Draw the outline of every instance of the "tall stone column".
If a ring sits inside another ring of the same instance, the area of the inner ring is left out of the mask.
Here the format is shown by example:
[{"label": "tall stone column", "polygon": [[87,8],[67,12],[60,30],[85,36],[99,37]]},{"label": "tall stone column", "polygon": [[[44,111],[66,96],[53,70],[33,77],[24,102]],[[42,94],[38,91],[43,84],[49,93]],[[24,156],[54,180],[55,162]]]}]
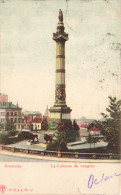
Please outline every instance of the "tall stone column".
[{"label": "tall stone column", "polygon": [[49,109],[50,113],[50,121],[49,125],[50,129],[56,129],[58,124],[59,120],[66,120],[66,124],[69,119],[70,122],[70,115],[71,111],[70,107],[67,107],[66,102],[66,92],[65,87],[66,89],[65,80],[65,42],[68,41],[68,35],[64,30],[63,18],[63,14],[61,10],[59,12],[59,21],[57,27],[57,32],[55,33],[53,33],[53,40],[55,40],[56,44],[56,77],[55,94],[55,102],[54,106]]}]

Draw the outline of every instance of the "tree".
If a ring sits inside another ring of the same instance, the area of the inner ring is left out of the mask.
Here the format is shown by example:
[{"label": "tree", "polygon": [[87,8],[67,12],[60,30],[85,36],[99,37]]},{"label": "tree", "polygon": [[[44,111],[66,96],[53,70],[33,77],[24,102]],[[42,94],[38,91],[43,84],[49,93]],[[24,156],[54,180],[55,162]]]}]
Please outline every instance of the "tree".
[{"label": "tree", "polygon": [[33,131],[33,124],[30,125],[31,131]]},{"label": "tree", "polygon": [[5,125],[1,123],[0,124],[0,130],[4,130]]},{"label": "tree", "polygon": [[55,131],[54,137],[56,138],[55,142],[57,143],[58,147],[58,151],[62,151],[63,149],[62,149],[64,145],[64,149],[65,147],[67,143],[67,135],[66,131]]},{"label": "tree", "polygon": [[93,137],[92,143],[93,141],[94,145],[94,149],[95,147],[96,142],[97,143],[99,139],[97,137]]},{"label": "tree", "polygon": [[104,118],[105,120],[99,123],[98,121],[98,125],[99,124],[101,129],[101,133],[103,134],[106,139],[106,140],[108,143],[108,148],[114,150],[118,152],[120,148],[120,144],[121,130],[121,100],[117,100],[117,99],[118,98],[114,97],[109,96],[110,103],[108,107],[106,109],[108,113],[108,114],[101,113],[101,114]]},{"label": "tree", "polygon": [[67,135],[68,130],[65,128],[67,127],[64,122],[65,121],[60,120],[58,124],[58,126],[57,130],[55,130],[53,137],[52,143],[49,143],[47,146],[47,150],[56,151],[61,151],[63,152],[68,151],[67,145],[68,137],[68,133]]},{"label": "tree", "polygon": [[64,131],[60,131],[56,130],[53,136],[52,143],[47,144],[47,150],[52,151],[59,151],[64,152],[68,151],[67,144],[67,131],[63,130]]},{"label": "tree", "polygon": [[53,137],[52,139],[52,135],[46,134],[44,134],[44,138],[47,144],[49,141],[51,144]]},{"label": "tree", "polygon": [[46,118],[44,117],[41,125],[41,129],[44,130],[48,130],[48,123]]},{"label": "tree", "polygon": [[90,149],[91,147],[92,142],[93,144],[93,138],[91,134],[89,132],[89,135],[87,139],[87,143],[91,144],[90,145]]},{"label": "tree", "polygon": [[63,146],[65,148],[67,144],[67,138],[66,125],[65,124],[61,119],[58,124],[58,130],[55,131],[54,137],[55,143],[56,143],[58,147],[58,151],[63,151]]},{"label": "tree", "polygon": [[15,123],[7,123],[6,126],[6,131],[11,131],[16,129],[15,125],[13,124]]}]

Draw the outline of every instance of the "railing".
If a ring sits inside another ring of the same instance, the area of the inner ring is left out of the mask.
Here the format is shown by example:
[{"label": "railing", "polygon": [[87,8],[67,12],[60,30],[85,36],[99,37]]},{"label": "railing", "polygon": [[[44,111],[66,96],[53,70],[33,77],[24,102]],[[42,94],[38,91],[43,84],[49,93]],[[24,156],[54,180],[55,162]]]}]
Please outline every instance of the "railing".
[{"label": "railing", "polygon": [[19,148],[4,146],[0,146],[0,150],[4,150],[8,151],[24,153],[28,154],[32,154],[41,156],[56,157],[61,158],[62,156],[62,158],[79,159],[105,159],[109,160],[113,159],[116,160],[120,160],[121,158],[121,154],[103,153],[105,154],[99,153],[86,153],[70,152],[66,152],[50,151],[45,151],[35,150],[29,149]]}]

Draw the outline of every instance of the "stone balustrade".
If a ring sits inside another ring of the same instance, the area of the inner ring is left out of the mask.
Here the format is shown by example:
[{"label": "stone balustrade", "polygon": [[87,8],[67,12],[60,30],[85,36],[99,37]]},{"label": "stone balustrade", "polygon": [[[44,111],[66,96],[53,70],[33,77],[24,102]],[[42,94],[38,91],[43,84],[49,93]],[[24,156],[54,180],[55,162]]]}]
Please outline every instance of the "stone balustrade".
[{"label": "stone balustrade", "polygon": [[31,155],[31,154],[42,156],[55,157],[59,158],[63,158],[80,159],[110,159],[108,160],[113,159],[115,159],[120,160],[121,158],[121,154],[104,153],[103,154],[101,153],[85,153],[71,152],[67,152],[51,151],[45,151],[35,150],[29,149],[19,148],[4,146],[0,146],[0,150],[10,151],[12,152],[16,152],[25,153]]}]

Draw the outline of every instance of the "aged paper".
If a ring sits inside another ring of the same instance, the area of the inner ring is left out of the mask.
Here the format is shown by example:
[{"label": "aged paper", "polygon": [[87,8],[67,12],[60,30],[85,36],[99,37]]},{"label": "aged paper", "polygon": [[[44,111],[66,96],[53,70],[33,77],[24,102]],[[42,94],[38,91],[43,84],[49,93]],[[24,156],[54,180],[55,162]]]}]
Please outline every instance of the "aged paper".
[{"label": "aged paper", "polygon": [[[120,68],[121,48],[121,0],[0,0],[0,26],[1,30],[0,39],[0,52],[1,56],[0,65],[0,90],[8,95],[10,100],[16,103],[25,110],[39,110],[43,115],[47,104],[49,108],[54,104],[55,96],[55,78],[56,56],[56,44],[51,38],[56,31],[58,20],[59,9],[63,10],[63,20],[66,34],[68,32],[69,39],[66,44],[65,51],[66,83],[66,99],[67,105],[71,107],[72,111],[71,115],[72,119],[78,119],[84,116],[97,120],[101,118],[100,112],[104,112],[108,104],[108,96],[115,96],[120,100],[121,66]],[[0,194],[11,195],[26,195],[24,194],[34,195],[121,195],[121,169],[120,160],[88,159],[64,158],[46,157],[48,156],[39,157],[32,155],[28,157],[27,154],[14,153],[12,152],[7,153],[0,150],[1,155],[0,170]]]}]

